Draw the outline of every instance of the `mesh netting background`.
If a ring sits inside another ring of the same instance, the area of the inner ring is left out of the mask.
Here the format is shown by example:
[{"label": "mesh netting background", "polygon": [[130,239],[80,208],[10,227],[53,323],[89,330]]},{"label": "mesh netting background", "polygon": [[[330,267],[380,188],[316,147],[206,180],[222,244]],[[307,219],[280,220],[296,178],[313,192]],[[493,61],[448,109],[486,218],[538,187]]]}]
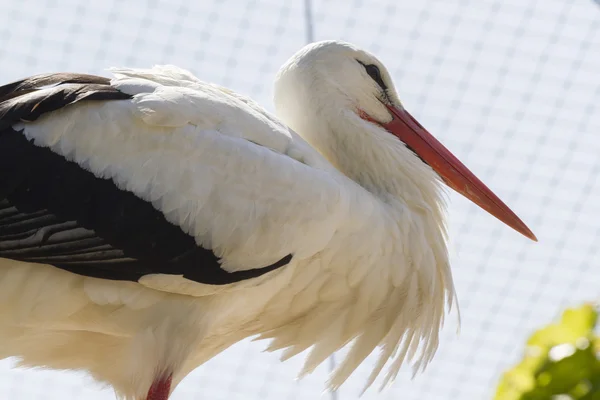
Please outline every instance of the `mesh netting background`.
[{"label": "mesh netting background", "polygon": [[[271,82],[280,64],[307,41],[307,27],[313,27],[315,40],[336,38],[351,41],[376,53],[390,69],[405,106],[523,218],[541,240],[536,246],[455,194],[451,194],[450,221],[454,271],[463,317],[461,335],[456,336],[456,318],[449,318],[438,354],[428,370],[411,382],[408,368],[387,392],[368,391],[363,399],[490,399],[501,372],[520,357],[525,336],[537,326],[554,318],[562,307],[596,299],[600,290],[600,263],[597,252],[600,236],[600,109],[600,4],[590,0],[421,0],[313,0],[308,21],[304,1],[180,0],[106,0],[91,2],[72,0],[1,0],[0,5],[0,76],[2,84],[35,73],[65,71],[100,73],[108,66],[148,67],[158,63],[170,63],[189,69],[204,80],[216,82],[250,95],[271,110]],[[314,399],[319,398],[356,399],[371,367],[367,362],[336,395],[322,393],[330,365],[323,365],[315,374],[301,381],[294,381],[303,357],[281,364],[276,354],[260,353],[265,344],[244,342],[233,347],[190,375],[175,392],[173,399]],[[8,399],[113,399],[113,393],[79,374],[59,372],[10,370],[11,360],[0,362],[0,397]]]}]

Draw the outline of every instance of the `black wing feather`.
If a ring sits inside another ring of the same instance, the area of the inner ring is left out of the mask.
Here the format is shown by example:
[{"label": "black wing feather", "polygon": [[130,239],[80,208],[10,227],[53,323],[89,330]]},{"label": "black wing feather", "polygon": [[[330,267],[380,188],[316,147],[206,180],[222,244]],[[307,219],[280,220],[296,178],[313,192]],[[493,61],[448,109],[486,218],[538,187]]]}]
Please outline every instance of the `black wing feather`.
[{"label": "black wing feather", "polygon": [[90,172],[46,148],[36,146],[20,132],[14,130],[11,125],[20,121],[33,121],[41,115],[81,101],[105,101],[130,99],[130,96],[115,89],[107,78],[77,74],[47,74],[33,77],[0,87],[0,257],[23,261],[48,264],[82,275],[114,280],[138,280],[147,274],[176,274],[198,282],[212,284],[226,284],[259,276],[289,263],[291,255],[269,266],[243,271],[229,273],[220,268],[219,260],[212,251],[198,246],[194,238],[166,220],[164,214],[130,192],[118,189],[112,180],[98,178]]}]

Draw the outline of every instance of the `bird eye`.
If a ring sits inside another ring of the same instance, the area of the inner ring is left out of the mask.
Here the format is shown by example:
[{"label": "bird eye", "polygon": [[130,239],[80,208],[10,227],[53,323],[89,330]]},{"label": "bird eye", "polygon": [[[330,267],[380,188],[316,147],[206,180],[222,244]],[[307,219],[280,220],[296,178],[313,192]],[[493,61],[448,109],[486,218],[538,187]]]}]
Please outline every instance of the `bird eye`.
[{"label": "bird eye", "polygon": [[387,90],[387,87],[383,81],[379,67],[373,64],[365,65],[363,64],[364,67],[369,76],[381,87],[383,91]]}]

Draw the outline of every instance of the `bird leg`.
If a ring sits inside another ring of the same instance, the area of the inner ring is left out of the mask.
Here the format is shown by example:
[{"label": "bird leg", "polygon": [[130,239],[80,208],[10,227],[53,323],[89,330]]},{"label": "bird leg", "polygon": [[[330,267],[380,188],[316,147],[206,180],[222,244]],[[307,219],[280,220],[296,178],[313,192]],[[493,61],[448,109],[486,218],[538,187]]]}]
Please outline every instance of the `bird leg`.
[{"label": "bird leg", "polygon": [[156,379],[151,386],[148,392],[147,399],[145,400],[168,400],[170,393],[172,380],[172,376],[170,374],[169,376]]}]

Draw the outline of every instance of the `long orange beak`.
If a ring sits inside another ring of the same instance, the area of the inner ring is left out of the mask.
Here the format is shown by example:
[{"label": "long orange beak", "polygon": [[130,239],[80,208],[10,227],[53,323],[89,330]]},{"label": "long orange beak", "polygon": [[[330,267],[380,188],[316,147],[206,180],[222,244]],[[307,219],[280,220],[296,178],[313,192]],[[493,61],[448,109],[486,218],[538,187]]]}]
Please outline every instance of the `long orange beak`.
[{"label": "long orange beak", "polygon": [[378,123],[402,141],[411,149],[439,175],[447,185],[473,202],[506,224],[530,239],[537,241],[536,237],[531,231],[508,206],[507,206],[461,162],[410,115],[406,110],[385,104],[394,117],[389,123]]}]

